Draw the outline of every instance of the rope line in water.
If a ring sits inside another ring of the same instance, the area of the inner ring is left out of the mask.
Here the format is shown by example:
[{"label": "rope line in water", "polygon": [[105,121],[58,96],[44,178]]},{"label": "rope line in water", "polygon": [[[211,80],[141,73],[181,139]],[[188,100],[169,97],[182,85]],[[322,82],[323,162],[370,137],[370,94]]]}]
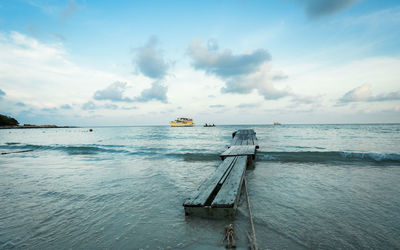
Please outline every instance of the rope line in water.
[{"label": "rope line in water", "polygon": [[250,246],[252,250],[258,250],[258,247],[256,241],[256,235],[253,221],[253,217],[252,215],[250,202],[248,193],[247,186],[246,178],[244,175],[244,180],[246,196],[247,200],[249,215],[251,225],[252,233],[250,236],[249,232],[247,235],[249,239],[250,243],[251,246]]}]

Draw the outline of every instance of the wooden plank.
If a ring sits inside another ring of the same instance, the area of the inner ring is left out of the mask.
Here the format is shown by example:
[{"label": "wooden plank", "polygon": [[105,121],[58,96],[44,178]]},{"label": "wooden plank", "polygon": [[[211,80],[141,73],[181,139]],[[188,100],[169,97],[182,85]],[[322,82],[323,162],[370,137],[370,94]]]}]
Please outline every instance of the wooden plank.
[{"label": "wooden plank", "polygon": [[235,136],[232,140],[231,145],[238,145],[240,142],[239,136]]},{"label": "wooden plank", "polygon": [[255,159],[255,154],[258,147],[256,133],[251,129],[236,130],[232,135],[231,145],[228,150],[221,154],[221,158],[224,160],[213,174],[203,182],[191,198],[188,198],[184,203],[185,214],[209,217],[230,217],[234,216],[237,207],[244,176],[248,163]]},{"label": "wooden plank", "polygon": [[189,198],[185,201],[183,205],[186,206],[204,206],[206,202],[210,197],[215,189],[216,189],[219,182],[226,172],[230,172],[233,165],[234,157],[229,157],[222,162],[216,170],[213,175],[212,175],[202,183],[198,189],[193,195],[193,196]]},{"label": "wooden plank", "polygon": [[234,145],[236,146],[232,146],[220,155],[221,158],[224,159],[229,156],[247,156],[251,155],[251,156],[255,155],[256,151],[256,146],[252,145],[246,145],[240,146]]},{"label": "wooden plank", "polygon": [[220,155],[223,156],[233,156],[250,155],[254,155],[256,151],[256,149],[254,145],[245,145],[241,146],[233,146]]},{"label": "wooden plank", "polygon": [[259,146],[257,140],[256,133],[251,129],[248,130],[239,130],[235,131],[232,135],[233,137],[231,142],[231,146],[236,145],[255,145],[258,150]]},{"label": "wooden plank", "polygon": [[243,181],[243,177],[245,173],[247,162],[247,156],[239,156],[229,176],[222,186],[217,195],[214,199],[211,205],[212,208],[235,208],[240,195],[240,192]]},{"label": "wooden plank", "polygon": [[[222,185],[225,181],[229,175],[237,160],[237,157],[234,157],[232,162],[231,163],[230,170],[225,172],[221,178],[218,183],[218,185],[219,185],[223,186]],[[228,160],[230,160],[229,158]]]},{"label": "wooden plank", "polygon": [[[232,145],[248,145],[249,143],[249,141],[255,134],[254,130],[250,129],[251,130],[239,130],[233,133],[233,141]],[[242,141],[239,143],[236,141],[238,140]]]}]

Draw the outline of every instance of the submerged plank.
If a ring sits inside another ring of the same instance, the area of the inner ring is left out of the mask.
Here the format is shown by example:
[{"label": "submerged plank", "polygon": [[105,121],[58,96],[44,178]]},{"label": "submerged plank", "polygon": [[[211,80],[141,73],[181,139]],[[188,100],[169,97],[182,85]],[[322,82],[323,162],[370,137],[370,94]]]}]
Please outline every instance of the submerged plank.
[{"label": "submerged plank", "polygon": [[[222,186],[217,195],[213,201],[210,207],[217,208],[236,208],[238,199],[239,199],[241,187],[243,182],[243,177],[245,173],[247,162],[247,156],[239,156],[229,176]],[[227,157],[230,158],[232,157]]]},{"label": "submerged plank", "polygon": [[223,161],[216,170],[209,178],[205,180],[194,194],[194,195],[186,200],[183,205],[186,206],[196,207],[197,206],[205,206],[206,204],[212,197],[219,188],[217,186],[220,181],[224,176],[229,174],[233,165],[234,159],[233,157],[229,157],[229,158]]}]

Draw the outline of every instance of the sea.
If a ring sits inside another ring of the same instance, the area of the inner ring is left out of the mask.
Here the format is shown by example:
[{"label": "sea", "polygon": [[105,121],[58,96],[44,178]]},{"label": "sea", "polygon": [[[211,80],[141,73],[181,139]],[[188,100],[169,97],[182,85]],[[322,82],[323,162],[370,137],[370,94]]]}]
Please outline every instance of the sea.
[{"label": "sea", "polygon": [[0,249],[223,249],[224,227],[231,224],[235,227],[237,249],[249,249],[248,233],[251,229],[246,197],[242,192],[235,218],[210,219],[185,216],[182,204],[221,163],[219,156],[230,144],[233,132],[239,129],[255,129],[259,146],[255,166],[246,172],[247,186],[256,235],[256,242],[260,249],[400,249],[400,124],[285,125],[241,125],[206,127],[198,126],[181,128],[165,126],[121,127],[90,127],[70,128],[36,129],[0,129]]}]

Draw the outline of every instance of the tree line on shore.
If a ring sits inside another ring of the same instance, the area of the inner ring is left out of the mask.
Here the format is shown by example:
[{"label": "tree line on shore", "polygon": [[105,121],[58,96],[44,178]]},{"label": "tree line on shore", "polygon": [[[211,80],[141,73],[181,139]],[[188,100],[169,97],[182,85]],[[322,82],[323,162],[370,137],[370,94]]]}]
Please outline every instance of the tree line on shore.
[{"label": "tree line on shore", "polygon": [[9,116],[4,115],[0,114],[0,126],[18,126],[19,124],[19,123],[16,119]]}]

